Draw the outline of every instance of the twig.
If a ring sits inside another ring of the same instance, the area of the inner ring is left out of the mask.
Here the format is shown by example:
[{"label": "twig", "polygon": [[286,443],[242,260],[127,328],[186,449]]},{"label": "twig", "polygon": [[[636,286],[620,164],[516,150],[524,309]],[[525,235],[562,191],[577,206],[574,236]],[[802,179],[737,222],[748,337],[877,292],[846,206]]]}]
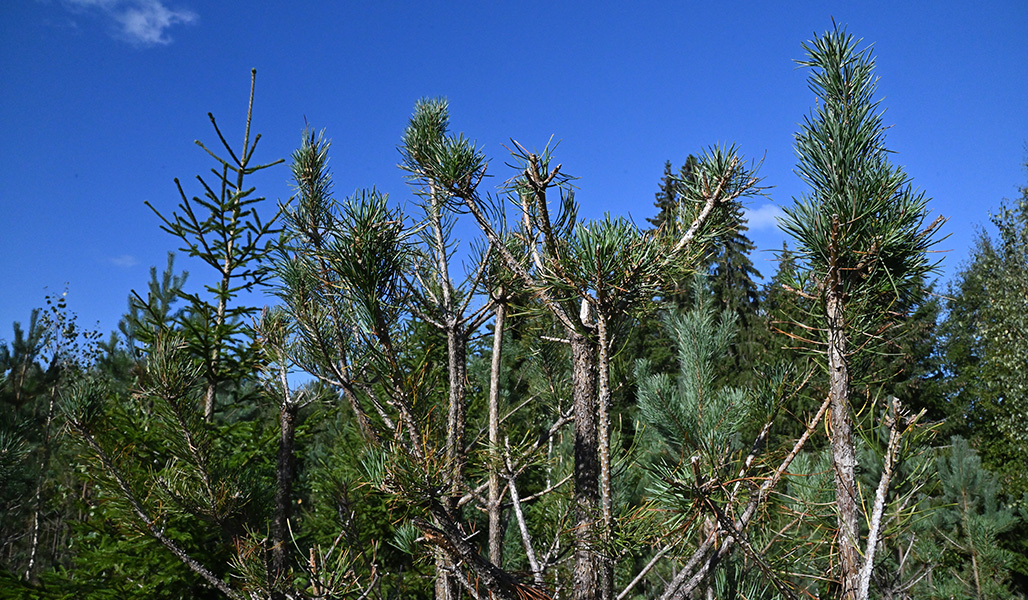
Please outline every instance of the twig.
[{"label": "twig", "polygon": [[516,518],[518,523],[529,564],[533,574],[533,580],[537,586],[542,587],[544,583],[542,577],[542,570],[536,557],[531,537],[526,524],[517,489],[513,467],[510,457],[509,439],[505,437],[505,457],[510,494]]},{"label": "twig", "polygon": [[70,424],[77,431],[96,454],[106,471],[115,481],[134,512],[144,525],[148,533],[168,549],[193,571],[202,577],[209,583],[231,599],[235,600],[245,600],[243,596],[237,593],[222,580],[183,550],[171,539],[164,535],[162,528],[147,514],[140,502],[109,456],[80,422],[71,420]]},{"label": "twig", "polygon": [[657,563],[657,562],[671,550],[672,546],[668,545],[663,548],[656,554],[655,554],[647,564],[627,586],[620,592],[616,598],[616,600],[622,600],[648,573]]}]

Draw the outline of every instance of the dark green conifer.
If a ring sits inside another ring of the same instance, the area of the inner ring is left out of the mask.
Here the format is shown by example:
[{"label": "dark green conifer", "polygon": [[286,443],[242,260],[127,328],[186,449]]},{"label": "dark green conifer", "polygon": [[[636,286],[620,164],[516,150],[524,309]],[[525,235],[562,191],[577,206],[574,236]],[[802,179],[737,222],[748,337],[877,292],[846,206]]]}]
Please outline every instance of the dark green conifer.
[{"label": "dark green conifer", "polygon": [[[707,287],[717,309],[730,311],[737,317],[739,336],[721,370],[724,384],[745,385],[752,382],[751,367],[758,356],[762,354],[767,326],[760,312],[761,289],[755,281],[763,278],[753,265],[750,255],[756,247],[746,234],[748,229],[742,205],[737,204],[727,208],[722,221],[709,238],[695,269],[708,276]],[[672,163],[667,160],[654,204],[658,211],[655,217],[646,219],[656,228],[663,226],[684,199],[683,191],[686,186],[695,184],[698,162],[696,157],[690,154],[675,174],[672,170]],[[668,294],[665,299],[680,308],[691,308],[695,297],[691,291],[691,275],[676,285],[678,291]],[[641,335],[648,337],[660,331],[655,321],[643,325]],[[646,354],[648,358],[663,362],[658,356]]]},{"label": "dark green conifer", "polygon": [[932,515],[939,550],[932,586],[935,597],[993,599],[1016,597],[1009,585],[1011,570],[1019,558],[1000,543],[1001,537],[1015,528],[1019,521],[1015,511],[1003,504],[1000,498],[1000,485],[996,476],[984,468],[978,455],[963,438],[954,437],[948,450],[937,458],[938,473],[941,484],[941,492],[934,500],[936,507]]},{"label": "dark green conifer", "polygon": [[227,156],[221,157],[199,141],[195,142],[218,163],[211,171],[215,178],[211,184],[201,176],[196,177],[203,191],[202,196],[188,197],[180,181],[174,179],[180,196],[179,211],[167,216],[146,201],[163,223],[162,229],[180,239],[184,245],[180,250],[202,261],[216,272],[216,284],[206,286],[207,295],[188,293],[181,294],[189,303],[188,316],[180,323],[188,333],[187,343],[201,366],[206,388],[204,400],[204,419],[211,421],[217,393],[234,380],[238,382],[239,374],[253,371],[252,346],[248,340],[248,321],[260,311],[256,306],[236,302],[241,293],[253,291],[266,283],[271,274],[270,261],[273,251],[278,213],[264,222],[257,207],[265,198],[252,196],[255,188],[247,186],[247,176],[284,162],[282,158],[265,164],[254,164],[253,156],[261,136],[250,137],[256,69],[251,74],[251,88],[242,147],[237,152],[227,141],[212,114],[207,113]]}]

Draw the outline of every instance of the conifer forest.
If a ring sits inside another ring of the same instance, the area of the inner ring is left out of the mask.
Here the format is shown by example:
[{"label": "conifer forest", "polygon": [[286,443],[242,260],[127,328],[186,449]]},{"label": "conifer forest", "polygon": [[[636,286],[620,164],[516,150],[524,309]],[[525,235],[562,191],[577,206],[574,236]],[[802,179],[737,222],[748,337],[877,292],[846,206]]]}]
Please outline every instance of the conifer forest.
[{"label": "conifer forest", "polygon": [[[242,146],[229,142],[213,115],[199,143],[212,168],[198,177],[186,174],[149,206],[170,253],[131,294],[117,332],[82,327],[65,297],[54,294],[0,338],[0,598],[579,600],[1008,599],[1028,595],[1028,189],[1014,200],[987,199],[999,207],[948,284],[938,283],[939,243],[948,234],[929,194],[892,161],[870,47],[840,26],[797,46],[811,102],[796,107],[795,168],[806,192],[783,203],[785,237],[773,274],[757,272],[742,206],[768,190],[756,160],[735,146],[713,145],[664,168],[645,224],[612,213],[592,222],[579,218],[573,164],[562,164],[558,147],[511,139],[507,156],[486,156],[442,97],[418,101],[396,146],[409,186],[402,204],[371,186],[345,196],[333,186],[332,145],[353,142],[311,123],[291,157],[266,159],[259,151],[259,119],[247,119]],[[293,186],[288,201],[266,200],[250,181],[263,169]],[[191,292],[188,270],[213,282]],[[254,74],[249,107],[262,102]]]}]

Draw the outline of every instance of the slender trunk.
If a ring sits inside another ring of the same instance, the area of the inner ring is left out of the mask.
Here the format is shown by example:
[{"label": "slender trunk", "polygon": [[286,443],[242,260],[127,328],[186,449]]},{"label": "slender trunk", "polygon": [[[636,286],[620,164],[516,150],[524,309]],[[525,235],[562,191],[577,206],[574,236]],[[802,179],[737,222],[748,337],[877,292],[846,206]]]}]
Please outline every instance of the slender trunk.
[{"label": "slender trunk", "polygon": [[[917,420],[905,421],[898,400],[893,396],[889,401],[888,412],[885,421],[890,430],[881,478],[877,487],[871,515],[859,581],[860,585],[858,595],[859,600],[868,600],[870,592],[870,584],[877,548],[881,535],[888,494],[899,456],[901,442],[902,430]],[[899,576],[897,580],[901,581],[903,561],[899,560]]]},{"label": "slender trunk", "polygon": [[448,269],[447,246],[442,219],[442,202],[439,192],[433,184],[430,188],[431,203],[429,207],[433,233],[433,250],[438,271],[436,277],[441,290],[439,309],[447,338],[449,393],[448,424],[446,450],[450,479],[450,495],[459,498],[461,494],[460,486],[464,468],[464,443],[466,424],[466,408],[465,403],[467,371],[466,359],[467,351],[467,337],[462,316],[457,314],[459,310],[456,304]]},{"label": "slender trunk", "polygon": [[461,483],[463,479],[465,458],[464,450],[466,423],[466,391],[467,369],[466,361],[467,341],[463,330],[458,324],[447,331],[448,344],[449,382],[450,386],[447,443],[447,460],[450,471],[450,494],[456,501],[462,496]]},{"label": "slender trunk", "polygon": [[[479,554],[478,549],[463,532],[456,527],[442,505],[431,501],[428,508],[435,525],[431,525],[419,518],[415,518],[414,523],[436,542],[440,554],[448,554],[455,558],[454,562],[472,570],[478,583],[473,587],[481,591],[488,590],[493,598],[500,600],[514,600],[535,597],[539,597],[539,591],[518,583],[511,575],[487,560]],[[455,589],[458,585],[457,577],[449,578]],[[491,597],[484,594],[476,597]]]},{"label": "slender trunk", "polygon": [[846,339],[844,331],[844,304],[839,287],[833,285],[827,294],[826,303],[828,339],[828,352],[831,440],[832,457],[838,513],[838,539],[840,559],[842,594],[843,600],[854,600],[858,595],[861,558],[859,547],[859,516],[860,504],[857,496],[855,472],[857,463],[852,435],[852,424],[850,415],[849,388],[850,381],[846,356]]},{"label": "slender trunk", "polygon": [[506,458],[512,507],[521,533],[524,547],[535,585],[541,588],[544,585],[542,568],[537,558],[534,547],[523,512],[520,498],[517,489],[513,466],[510,461],[509,454],[509,444],[506,448],[508,451]]},{"label": "slender trunk", "polygon": [[598,479],[599,473],[597,440],[596,405],[597,363],[596,343],[578,332],[572,333],[570,341],[573,367],[573,394],[575,425],[574,455],[575,459],[574,473],[575,562],[573,576],[573,600],[594,600],[599,597],[599,586],[600,556],[595,547],[596,540],[594,522],[597,516],[599,501]]},{"label": "slender trunk", "polygon": [[42,487],[47,474],[50,451],[50,430],[54,414],[56,387],[51,389],[47,418],[45,423],[40,471],[35,490],[31,541],[29,557],[24,577],[25,581],[31,581],[39,546],[39,539],[40,515],[42,508]]},{"label": "slender trunk", "polygon": [[[452,568],[452,562],[446,552],[441,548],[436,548],[435,551],[436,574],[435,578],[434,597],[438,600],[447,600],[454,597],[457,591],[457,582],[449,575]],[[440,525],[437,521],[435,525]]]},{"label": "slender trunk", "polygon": [[598,314],[596,319],[598,338],[598,396],[597,400],[598,414],[597,430],[600,462],[600,497],[602,521],[602,531],[599,537],[603,542],[602,568],[600,570],[600,590],[602,600],[610,600],[614,597],[613,580],[613,563],[608,551],[613,531],[613,497],[611,475],[610,413],[611,405],[610,364],[610,335],[605,318]]},{"label": "slender trunk", "polygon": [[[213,414],[215,396],[216,394],[216,385],[212,378],[207,383],[205,394],[204,409],[204,418],[206,422],[211,422]],[[212,352],[212,366],[216,360],[216,352]]]},{"label": "slender trunk", "polygon": [[[701,537],[704,539],[715,539],[718,532],[718,526],[715,519],[711,517],[706,517],[701,527]],[[712,582],[713,578],[708,576],[703,583],[702,590],[702,596],[708,600],[713,600],[713,594],[714,590]],[[728,562],[729,558],[729,554],[721,555],[719,553],[715,555],[710,563],[712,570]],[[731,536],[733,544],[736,540],[735,536]]]},{"label": "slender trunk", "polygon": [[[230,267],[229,258],[226,256],[223,274],[223,278],[219,289],[220,293],[215,320],[216,341],[209,357],[210,362],[208,366],[207,384],[205,392],[204,413],[205,421],[209,422],[213,419],[213,414],[217,383],[217,370],[221,352],[222,337],[222,327],[225,321],[225,315],[227,304],[225,295],[230,283]],[[231,244],[227,247],[231,250]]]},{"label": "slender trunk", "polygon": [[499,469],[501,462],[498,448],[499,438],[499,382],[502,359],[503,330],[505,318],[505,305],[501,302],[497,302],[495,312],[494,334],[490,375],[488,431],[490,455],[488,514],[489,522],[489,558],[493,564],[502,567],[502,518]]},{"label": "slender trunk", "polygon": [[982,597],[982,589],[977,558],[978,552],[977,548],[971,534],[971,529],[968,518],[970,511],[966,490],[962,488],[961,493],[961,518],[963,527],[968,543],[967,547],[971,558],[972,567],[972,571],[974,579],[974,597],[980,600]]},{"label": "slender trunk", "polygon": [[272,528],[272,555],[273,579],[277,579],[285,575],[289,565],[291,541],[288,537],[289,533],[288,520],[290,516],[292,489],[295,472],[295,454],[294,450],[295,434],[298,405],[287,402],[282,405],[280,416],[280,444],[277,463],[277,484],[275,498],[275,510]]},{"label": "slender trunk", "polygon": [[[460,510],[458,505],[462,492],[461,487],[464,471],[464,444],[466,424],[466,408],[465,404],[467,369],[466,361],[467,338],[462,321],[457,314],[448,269],[447,250],[443,230],[439,193],[433,186],[431,194],[432,201],[431,210],[439,284],[442,289],[442,310],[447,338],[449,389],[449,401],[446,452],[450,492],[446,506],[450,515],[456,515]],[[459,586],[450,573],[454,565],[444,553],[440,553],[437,562],[436,599],[441,600],[453,600],[459,597]]]},{"label": "slender trunk", "polygon": [[[221,357],[221,327],[225,322],[225,297],[221,296],[218,300],[218,308],[214,321],[217,340],[211,350],[211,355],[207,358],[212,362],[208,365],[207,388],[204,397],[204,419],[209,423],[214,416],[214,400],[218,385],[218,361]],[[228,276],[223,276],[221,284],[221,290],[228,290]],[[225,268],[228,268],[227,257]]]},{"label": "slender trunk", "polygon": [[[447,443],[446,451],[449,482],[449,495],[446,500],[447,512],[455,516],[460,512],[459,501],[462,495],[461,484],[463,480],[464,464],[464,434],[466,427],[465,387],[466,377],[466,339],[458,325],[453,325],[447,330],[449,375],[449,401]],[[460,586],[451,574],[454,565],[445,552],[439,552],[437,560],[437,571],[436,596],[437,600],[454,600],[460,597]]]}]

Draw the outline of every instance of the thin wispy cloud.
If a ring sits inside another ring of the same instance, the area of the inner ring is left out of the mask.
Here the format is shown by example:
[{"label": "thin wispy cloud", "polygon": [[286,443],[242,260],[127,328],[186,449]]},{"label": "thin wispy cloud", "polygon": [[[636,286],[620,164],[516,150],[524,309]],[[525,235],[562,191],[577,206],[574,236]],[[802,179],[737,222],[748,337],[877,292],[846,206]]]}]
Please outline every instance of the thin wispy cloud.
[{"label": "thin wispy cloud", "polygon": [[198,18],[197,14],[185,8],[170,8],[161,0],[65,0],[65,4],[73,10],[99,12],[115,29],[117,36],[138,46],[168,45],[173,41],[169,31],[173,26],[195,22]]},{"label": "thin wispy cloud", "polygon": [[139,264],[139,260],[135,256],[124,254],[109,259],[109,262],[118,267],[123,268],[130,268]]},{"label": "thin wispy cloud", "polygon": [[745,213],[748,228],[752,231],[766,229],[774,229],[778,227],[777,219],[784,214],[779,206],[774,204],[766,203],[758,207],[746,208]]}]

